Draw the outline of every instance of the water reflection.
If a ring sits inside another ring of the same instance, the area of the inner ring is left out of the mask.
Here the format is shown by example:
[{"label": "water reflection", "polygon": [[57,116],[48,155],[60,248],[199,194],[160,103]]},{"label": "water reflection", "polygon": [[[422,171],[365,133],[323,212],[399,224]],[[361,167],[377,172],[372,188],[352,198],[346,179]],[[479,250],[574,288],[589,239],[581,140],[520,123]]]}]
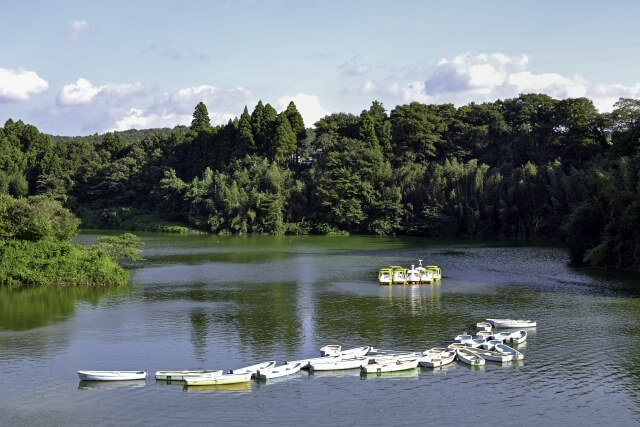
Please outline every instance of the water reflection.
[{"label": "water reflection", "polygon": [[183,385],[182,392],[195,393],[250,393],[252,390],[252,382],[242,382],[244,383],[228,384],[211,385],[199,386],[191,386]]},{"label": "water reflection", "polygon": [[78,385],[78,390],[103,390],[131,388],[139,388],[147,386],[147,381],[143,380],[117,381],[89,381],[81,380]]},{"label": "water reflection", "polygon": [[0,287],[0,330],[11,330],[18,331],[38,328],[53,323],[63,321],[75,313],[76,301],[85,301],[94,306],[98,304],[101,298],[107,295],[127,295],[130,291],[130,287],[126,286],[118,287],[93,288],[79,287],[47,287],[42,286],[26,288],[12,289]]}]

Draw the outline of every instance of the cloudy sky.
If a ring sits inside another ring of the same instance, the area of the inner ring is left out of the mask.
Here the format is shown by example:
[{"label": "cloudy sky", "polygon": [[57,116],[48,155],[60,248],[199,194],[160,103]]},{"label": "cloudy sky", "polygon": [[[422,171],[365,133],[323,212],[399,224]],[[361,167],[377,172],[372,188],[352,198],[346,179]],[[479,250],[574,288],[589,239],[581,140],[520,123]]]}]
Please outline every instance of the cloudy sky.
[{"label": "cloudy sky", "polygon": [[197,102],[205,102],[214,124],[239,116],[246,105],[251,112],[259,99],[280,111],[293,99],[308,126],[326,114],[334,112],[359,113],[377,99],[390,111],[397,105],[411,102],[464,104],[516,97],[521,93],[542,92],[557,98],[588,97],[602,111],[609,111],[620,97],[640,98],[640,2],[635,0],[603,1],[538,1],[322,0],[174,0],[44,1],[2,1],[0,24],[0,127],[10,118],[35,125],[40,131],[57,135],[86,135],[105,131],[189,125]]}]

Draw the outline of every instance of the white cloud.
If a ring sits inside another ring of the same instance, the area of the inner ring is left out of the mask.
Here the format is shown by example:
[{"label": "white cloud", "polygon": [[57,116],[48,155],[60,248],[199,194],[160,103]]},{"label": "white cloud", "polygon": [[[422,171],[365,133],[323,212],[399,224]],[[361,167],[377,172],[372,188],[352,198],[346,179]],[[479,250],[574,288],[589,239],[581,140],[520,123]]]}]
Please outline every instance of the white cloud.
[{"label": "white cloud", "polygon": [[63,106],[82,105],[88,104],[94,101],[99,97],[103,96],[110,97],[123,97],[132,95],[144,91],[142,84],[138,82],[131,84],[122,84],[110,83],[100,86],[94,86],[87,80],[83,78],[79,78],[75,83],[64,85],[58,96],[58,103]]},{"label": "white cloud", "polygon": [[166,94],[155,104],[154,109],[170,109],[182,113],[192,114],[197,104],[202,101],[206,106],[209,112],[225,110],[242,111],[242,109],[253,96],[252,92],[241,87],[229,89],[223,89],[208,85],[201,85],[180,89],[173,93]]},{"label": "white cloud", "polygon": [[338,68],[342,70],[345,74],[358,76],[366,74],[371,68],[370,64],[364,63],[357,61],[357,58],[354,58],[338,66]]},{"label": "white cloud", "polygon": [[186,125],[190,123],[191,119],[191,115],[180,115],[173,112],[155,113],[145,113],[143,110],[135,108],[131,108],[123,117],[115,121],[115,127],[107,130],[108,131],[122,131],[132,129],[142,129],[172,127],[179,125]]},{"label": "white cloud", "polygon": [[[171,93],[165,93],[160,98],[153,102],[146,108],[130,108],[124,112],[114,110],[111,115],[118,117],[113,121],[116,125],[108,126],[108,130],[118,130],[172,127],[179,125],[189,126],[192,120],[192,115],[198,103],[203,102],[207,107],[212,125],[222,125],[235,118],[239,115],[228,111],[241,111],[248,99],[252,97],[251,92],[241,87],[229,89],[222,89],[207,85],[191,87],[183,88]],[[115,85],[104,88],[104,92],[116,92],[119,88],[122,92],[126,92],[126,88]],[[86,92],[90,95],[91,91],[87,88]]]},{"label": "white cloud", "polygon": [[21,69],[15,70],[0,68],[0,101],[6,100],[9,101],[27,101],[31,95],[37,94],[47,90],[49,86],[48,82],[41,78],[33,71],[28,71]]},{"label": "white cloud", "polygon": [[589,90],[586,96],[591,99],[600,112],[609,112],[613,110],[613,105],[621,98],[629,98],[640,99],[640,83],[638,83],[633,86],[626,86],[618,84],[602,85],[597,85]]},{"label": "white cloud", "polygon": [[299,93],[293,96],[284,96],[278,100],[279,110],[281,111],[285,110],[289,103],[293,101],[301,115],[304,121],[305,127],[312,127],[316,122],[330,113],[330,111],[326,109],[321,105],[317,96],[301,93]]},{"label": "white cloud", "polygon": [[600,111],[611,111],[613,104],[621,97],[640,98],[640,83],[633,86],[611,85],[591,85],[581,76],[564,76],[553,72],[535,73],[529,69],[530,61],[527,55],[510,56],[502,53],[472,55],[468,54],[459,55],[451,59],[441,59],[433,70],[423,73],[424,80],[403,82],[396,80],[380,82],[372,79],[344,88],[343,93],[373,97],[387,98],[394,102],[452,103],[462,105],[471,102],[490,102],[500,99],[516,97],[523,93],[543,93],[558,99],[585,97],[591,99]]},{"label": "white cloud", "polygon": [[68,34],[70,39],[75,40],[79,39],[81,33],[85,31],[89,28],[89,23],[85,20],[77,20],[70,23],[68,30]]}]

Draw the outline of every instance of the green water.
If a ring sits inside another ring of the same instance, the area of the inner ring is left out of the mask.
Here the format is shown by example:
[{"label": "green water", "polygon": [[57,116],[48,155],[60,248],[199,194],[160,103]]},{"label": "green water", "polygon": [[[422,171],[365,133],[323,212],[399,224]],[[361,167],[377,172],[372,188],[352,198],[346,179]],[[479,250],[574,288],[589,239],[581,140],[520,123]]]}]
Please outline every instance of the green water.
[{"label": "green water", "polygon": [[[130,265],[131,285],[116,289],[31,289],[12,291],[0,288],[0,425],[195,425],[361,425],[371,423],[401,425],[448,424],[458,420],[472,420],[473,424],[490,425],[507,418],[525,425],[638,424],[640,379],[640,305],[637,275],[575,269],[568,265],[568,253],[561,247],[515,245],[476,241],[362,237],[244,237],[184,236],[143,233],[145,261]],[[478,370],[458,363],[436,370],[423,368],[393,375],[361,377],[358,371],[302,373],[272,381],[192,389],[154,381],[153,373],[158,370],[203,369],[232,369],[267,360],[283,361],[319,355],[318,349],[326,344],[419,350],[442,345],[487,317],[532,318],[539,324],[519,350],[526,355],[523,363],[489,364]],[[443,268],[441,284],[412,286],[378,286],[375,275],[381,266],[417,264],[418,260]],[[149,380],[120,383],[78,382],[77,369],[108,370],[149,370]],[[77,240],[88,244],[101,233],[84,232]]]}]

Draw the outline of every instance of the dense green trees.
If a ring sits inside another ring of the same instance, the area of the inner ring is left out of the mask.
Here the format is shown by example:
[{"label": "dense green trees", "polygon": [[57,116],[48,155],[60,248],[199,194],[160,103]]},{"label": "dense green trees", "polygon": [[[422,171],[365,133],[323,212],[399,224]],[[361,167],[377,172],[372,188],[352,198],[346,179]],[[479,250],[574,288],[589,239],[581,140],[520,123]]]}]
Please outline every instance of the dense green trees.
[{"label": "dense green trees", "polygon": [[141,242],[136,236],[128,234],[118,237],[107,237],[100,239],[98,243],[88,248],[72,244],[68,241],[76,234],[79,221],[72,213],[63,207],[59,201],[42,195],[16,199],[6,194],[0,194],[0,286],[16,287],[30,285],[76,285],[100,286],[125,284],[128,280],[128,273],[115,262],[122,256],[136,260]]},{"label": "dense green trees", "polygon": [[[35,127],[9,120],[0,131],[0,193],[20,197],[40,195],[63,203],[81,217],[84,226],[128,229],[185,230],[181,225],[213,233],[266,233],[349,232],[379,234],[399,233],[438,236],[479,236],[491,238],[544,239],[563,237],[575,262],[640,269],[640,100],[620,99],[612,113],[600,114],[588,98],[557,100],[542,94],[524,94],[516,98],[462,106],[413,103],[397,106],[388,113],[378,100],[360,114],[333,113],[307,128],[293,101],[281,113],[261,101],[224,125],[212,126],[205,104],[197,104],[190,128],[119,132],[76,138],[52,137],[40,134]],[[22,201],[11,209],[31,210],[35,201]],[[14,233],[29,233],[31,224],[17,224]]]}]

